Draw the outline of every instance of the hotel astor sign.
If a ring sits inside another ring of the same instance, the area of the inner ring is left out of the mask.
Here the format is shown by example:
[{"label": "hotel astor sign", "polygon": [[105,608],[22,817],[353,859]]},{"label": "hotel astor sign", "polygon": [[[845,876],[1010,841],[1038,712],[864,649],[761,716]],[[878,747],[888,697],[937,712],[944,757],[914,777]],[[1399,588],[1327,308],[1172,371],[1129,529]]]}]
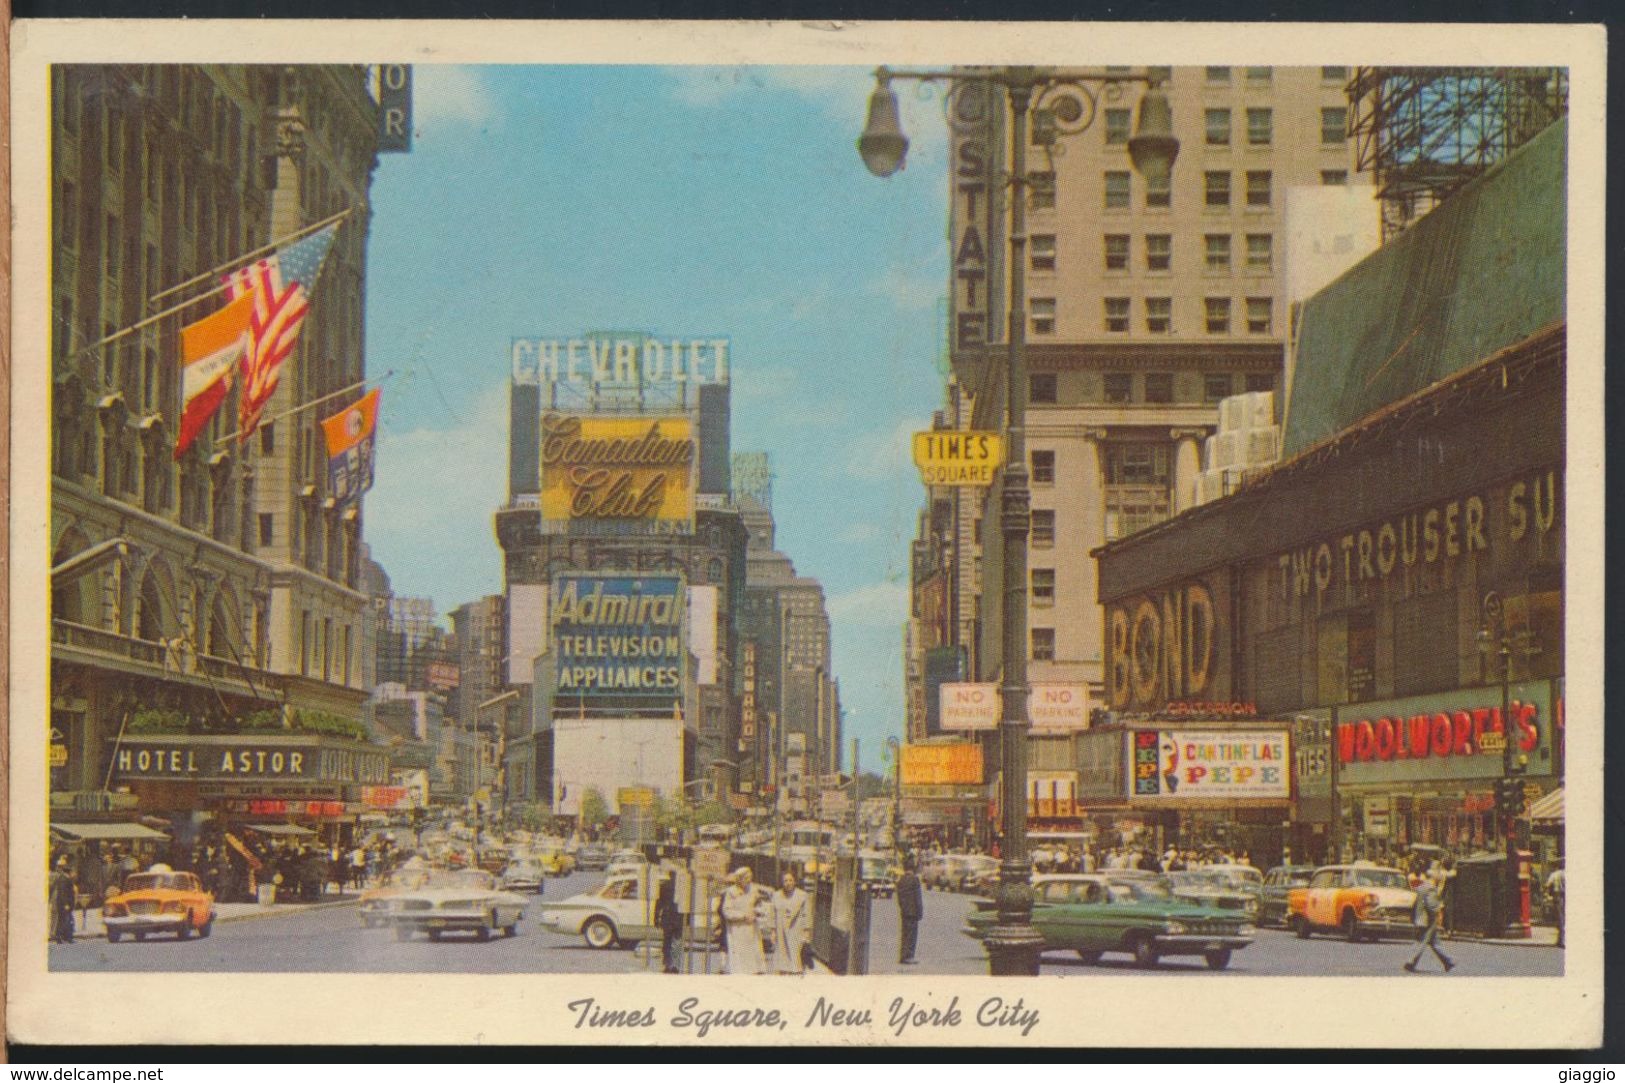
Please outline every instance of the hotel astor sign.
[{"label": "hotel astor sign", "polygon": [[324,783],[386,784],[390,781],[388,754],[380,748],[304,740],[287,742],[219,737],[176,737],[121,742],[114,755],[114,772],[122,780],[192,780],[196,781],[279,780]]}]

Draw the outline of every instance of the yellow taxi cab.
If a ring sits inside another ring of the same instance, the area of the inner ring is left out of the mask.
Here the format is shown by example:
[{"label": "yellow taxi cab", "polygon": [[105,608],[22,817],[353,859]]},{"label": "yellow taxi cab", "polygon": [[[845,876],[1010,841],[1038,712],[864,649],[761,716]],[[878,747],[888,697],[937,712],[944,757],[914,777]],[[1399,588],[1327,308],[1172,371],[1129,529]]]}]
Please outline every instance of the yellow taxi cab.
[{"label": "yellow taxi cab", "polygon": [[209,937],[214,917],[214,898],[202,886],[196,875],[189,872],[176,872],[167,865],[157,864],[145,872],[128,875],[121,890],[106,901],[103,908],[103,918],[108,942],[117,942],[127,933],[138,941],[155,932],[172,932],[181,940],[188,939],[195,931],[199,937]]},{"label": "yellow taxi cab", "polygon": [[1351,941],[1392,936],[1414,939],[1418,932],[1413,920],[1416,898],[1403,871],[1364,863],[1349,865],[1326,866],[1316,870],[1306,886],[1289,889],[1287,896],[1287,922],[1301,938],[1307,939],[1315,931],[1336,931]]}]

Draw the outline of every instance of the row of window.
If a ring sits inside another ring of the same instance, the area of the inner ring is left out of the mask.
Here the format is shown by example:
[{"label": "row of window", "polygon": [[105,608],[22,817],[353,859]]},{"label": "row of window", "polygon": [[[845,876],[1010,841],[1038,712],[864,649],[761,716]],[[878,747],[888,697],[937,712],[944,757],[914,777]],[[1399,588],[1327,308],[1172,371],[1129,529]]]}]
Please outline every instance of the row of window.
[{"label": "row of window", "polygon": [[[1149,334],[1165,335],[1174,333],[1172,297],[1147,297],[1142,300],[1145,332]],[[1248,297],[1244,299],[1245,333],[1265,335],[1273,333],[1273,299],[1269,297]],[[1031,334],[1038,336],[1056,334],[1057,300],[1052,297],[1034,297],[1029,300],[1028,309]],[[1103,301],[1104,313],[1104,330],[1109,333],[1129,333],[1131,324],[1131,299],[1127,297],[1104,297]],[[1204,298],[1205,329],[1210,333],[1231,333],[1231,299],[1223,297]]]},{"label": "row of window", "polygon": [[[1268,85],[1273,83],[1273,68],[1269,66],[1248,66],[1241,69],[1245,83],[1256,85]],[[1205,66],[1204,71],[1204,82],[1209,85],[1227,85],[1232,83],[1234,69],[1229,66]],[[1349,80],[1349,68],[1345,66],[1320,66],[1320,77],[1323,84],[1342,85]],[[1147,66],[1144,71],[1148,77],[1165,84],[1172,82],[1175,69],[1171,66]],[[1125,74],[1133,71],[1133,67],[1120,65],[1106,67],[1107,74]]]},{"label": "row of window", "polygon": [[[1203,172],[1203,206],[1212,210],[1231,208],[1233,199],[1233,173],[1228,170],[1208,170]],[[1111,211],[1130,210],[1132,205],[1132,173],[1128,170],[1106,170],[1103,175],[1104,209]],[[1244,175],[1244,207],[1262,211],[1273,206],[1273,172],[1269,170],[1245,170]],[[1041,172],[1029,175],[1031,208],[1035,210],[1050,209],[1056,206],[1054,173]],[[1144,207],[1156,209],[1172,207],[1172,189],[1148,187],[1144,194]],[[1320,170],[1321,183],[1326,186],[1345,186],[1350,182],[1347,169]]]},{"label": "row of window", "polygon": [[[1268,147],[1273,145],[1274,123],[1274,110],[1269,107],[1248,107],[1244,112],[1246,123],[1246,145],[1253,147]],[[1232,145],[1233,110],[1225,107],[1206,108],[1204,115],[1205,145],[1212,147],[1228,147]],[[1347,138],[1348,111],[1346,107],[1323,107],[1320,111],[1320,144],[1328,147],[1345,145]]]},{"label": "row of window", "polygon": [[[1109,404],[1131,404],[1137,402],[1167,404],[1175,402],[1173,374],[1162,372],[1107,372],[1102,375],[1103,401]],[[1237,393],[1235,375],[1229,372],[1206,372],[1202,374],[1202,403],[1212,404]],[[1059,377],[1057,373],[1043,372],[1029,375],[1029,404],[1052,405],[1059,403]],[[1268,391],[1274,388],[1274,376],[1269,373],[1244,373],[1242,390],[1249,392]],[[1036,481],[1038,455],[1049,455],[1049,472],[1053,475],[1053,452],[1033,452],[1033,473]]]},{"label": "row of window", "polygon": [[[1145,234],[1142,239],[1145,270],[1150,271],[1171,271],[1173,258],[1173,236],[1169,234]],[[1273,270],[1273,235],[1268,233],[1250,233],[1245,235],[1246,267],[1249,272],[1264,273]],[[1104,269],[1109,272],[1130,270],[1132,254],[1132,235],[1112,233],[1103,235]],[[1204,234],[1204,266],[1208,271],[1227,272],[1232,269],[1232,236],[1228,234]],[[1057,269],[1057,234],[1033,234],[1030,239],[1030,266],[1033,271],[1053,271]]]}]

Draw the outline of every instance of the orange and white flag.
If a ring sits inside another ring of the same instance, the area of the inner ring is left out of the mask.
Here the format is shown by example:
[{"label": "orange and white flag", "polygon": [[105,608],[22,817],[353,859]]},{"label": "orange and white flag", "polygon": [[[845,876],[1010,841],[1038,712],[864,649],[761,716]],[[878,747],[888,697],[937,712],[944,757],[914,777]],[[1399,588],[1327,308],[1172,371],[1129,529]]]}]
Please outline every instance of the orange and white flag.
[{"label": "orange and white flag", "polygon": [[224,401],[230,389],[234,373],[247,346],[253,305],[252,295],[246,293],[215,313],[181,329],[183,409],[174,457],[179,460]]}]

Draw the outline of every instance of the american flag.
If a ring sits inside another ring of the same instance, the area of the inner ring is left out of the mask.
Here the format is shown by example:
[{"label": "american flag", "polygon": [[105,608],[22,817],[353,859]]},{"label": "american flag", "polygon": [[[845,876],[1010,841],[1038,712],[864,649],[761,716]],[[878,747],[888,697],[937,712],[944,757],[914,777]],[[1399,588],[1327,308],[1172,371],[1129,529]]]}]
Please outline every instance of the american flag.
[{"label": "american flag", "polygon": [[295,346],[308,308],[308,297],[338,230],[337,222],[266,257],[225,276],[229,296],[233,299],[252,293],[254,301],[248,348],[242,360],[243,382],[240,411],[240,441],[246,441],[256,429],[263,412],[277,386],[281,364]]}]

